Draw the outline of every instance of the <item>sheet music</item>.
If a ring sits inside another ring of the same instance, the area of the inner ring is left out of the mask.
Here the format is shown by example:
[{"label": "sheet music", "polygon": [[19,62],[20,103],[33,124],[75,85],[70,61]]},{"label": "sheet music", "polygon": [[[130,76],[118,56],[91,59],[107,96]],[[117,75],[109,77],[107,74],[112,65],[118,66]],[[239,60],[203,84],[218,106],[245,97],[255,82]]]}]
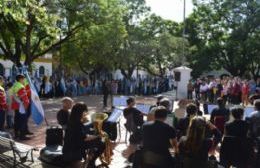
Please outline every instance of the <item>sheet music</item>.
[{"label": "sheet music", "polygon": [[138,103],[137,105],[136,103],[136,108],[140,111],[145,114],[148,114],[150,111],[151,105]]},{"label": "sheet music", "polygon": [[107,121],[112,122],[117,122],[119,119],[123,112],[122,110],[118,109],[114,109],[111,114]]},{"label": "sheet music", "polygon": [[246,107],[244,110],[244,115],[245,117],[249,117],[251,113],[255,111],[254,107]]},{"label": "sheet music", "polygon": [[213,110],[214,109],[218,107],[217,105],[209,104],[208,105],[208,113],[211,114]]},{"label": "sheet music", "polygon": [[126,102],[128,98],[129,97],[123,96],[119,96],[117,97],[113,97],[113,105],[114,107],[121,106],[127,106],[127,102]]}]

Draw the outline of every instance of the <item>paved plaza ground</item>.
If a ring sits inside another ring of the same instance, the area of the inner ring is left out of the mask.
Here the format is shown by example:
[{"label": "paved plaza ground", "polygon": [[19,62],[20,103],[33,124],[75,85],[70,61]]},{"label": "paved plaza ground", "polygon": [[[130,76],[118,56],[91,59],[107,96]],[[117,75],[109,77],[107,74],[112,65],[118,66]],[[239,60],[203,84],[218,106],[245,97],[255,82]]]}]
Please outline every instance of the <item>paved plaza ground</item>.
[{"label": "paved plaza ground", "polygon": [[[109,168],[123,168],[131,166],[127,161],[127,157],[132,149],[129,145],[125,143],[125,131],[124,127],[121,127],[121,138],[119,141],[119,136],[114,146],[114,151],[113,160]],[[44,122],[41,126],[37,126],[30,120],[30,129],[34,134],[31,140],[27,141],[22,141],[22,143],[28,144],[36,147],[40,149],[45,146],[45,133],[47,126]],[[61,108],[61,99],[50,99],[42,101],[45,111],[47,121],[48,121],[49,125],[57,125],[56,116],[57,111]],[[94,96],[86,96],[78,97],[74,98],[75,102],[81,101],[85,102],[88,106],[88,108],[91,113],[105,111],[102,108],[102,96],[98,96],[92,95]],[[43,164],[37,159],[39,155],[39,151],[35,151],[35,156],[36,162],[33,164],[28,163],[28,166],[17,166],[20,168],[43,168],[41,167],[48,168],[52,168],[53,166]],[[155,98],[151,97],[137,97],[137,102],[144,103],[155,104]],[[0,168],[7,168],[12,167],[12,162],[7,162],[1,163],[0,161]],[[121,123],[124,123],[124,120],[122,118]],[[8,153],[9,156],[12,153]]]}]

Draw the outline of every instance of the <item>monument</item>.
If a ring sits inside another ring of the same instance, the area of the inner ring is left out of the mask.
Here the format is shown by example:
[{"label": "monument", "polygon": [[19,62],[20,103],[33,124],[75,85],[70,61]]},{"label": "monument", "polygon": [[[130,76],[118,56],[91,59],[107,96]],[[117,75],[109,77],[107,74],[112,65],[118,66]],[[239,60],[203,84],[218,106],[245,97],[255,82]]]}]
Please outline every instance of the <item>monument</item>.
[{"label": "monument", "polygon": [[185,66],[181,66],[179,67],[178,67],[174,69],[175,79],[177,87],[176,99],[186,99],[187,97],[187,87],[188,83],[191,78],[191,71],[193,70]]}]

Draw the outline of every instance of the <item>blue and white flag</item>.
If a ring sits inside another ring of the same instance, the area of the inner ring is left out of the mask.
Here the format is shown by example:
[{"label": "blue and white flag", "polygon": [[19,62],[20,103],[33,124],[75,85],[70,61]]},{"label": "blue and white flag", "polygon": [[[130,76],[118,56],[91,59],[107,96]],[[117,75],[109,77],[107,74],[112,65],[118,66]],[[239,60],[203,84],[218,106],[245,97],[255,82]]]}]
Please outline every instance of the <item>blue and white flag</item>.
[{"label": "blue and white flag", "polygon": [[23,74],[25,74],[26,78],[28,81],[31,91],[31,99],[30,97],[31,105],[31,112],[33,120],[37,125],[40,125],[44,120],[44,110],[42,106],[41,102],[35,87],[31,80],[29,75],[27,71]]}]

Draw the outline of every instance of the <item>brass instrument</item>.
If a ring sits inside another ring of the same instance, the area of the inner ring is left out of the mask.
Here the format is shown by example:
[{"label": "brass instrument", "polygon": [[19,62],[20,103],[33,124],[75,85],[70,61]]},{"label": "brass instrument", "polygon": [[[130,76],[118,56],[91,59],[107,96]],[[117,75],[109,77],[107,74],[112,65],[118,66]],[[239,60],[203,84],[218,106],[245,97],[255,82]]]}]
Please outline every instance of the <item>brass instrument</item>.
[{"label": "brass instrument", "polygon": [[113,152],[112,151],[112,145],[110,140],[107,134],[107,133],[102,130],[103,126],[103,122],[108,118],[108,115],[104,113],[95,113],[90,117],[92,118],[92,122],[97,135],[100,135],[102,139],[102,140],[105,144],[106,147],[104,152],[100,158],[100,160],[102,163],[103,164],[108,165],[110,164],[112,160],[112,156]]}]

